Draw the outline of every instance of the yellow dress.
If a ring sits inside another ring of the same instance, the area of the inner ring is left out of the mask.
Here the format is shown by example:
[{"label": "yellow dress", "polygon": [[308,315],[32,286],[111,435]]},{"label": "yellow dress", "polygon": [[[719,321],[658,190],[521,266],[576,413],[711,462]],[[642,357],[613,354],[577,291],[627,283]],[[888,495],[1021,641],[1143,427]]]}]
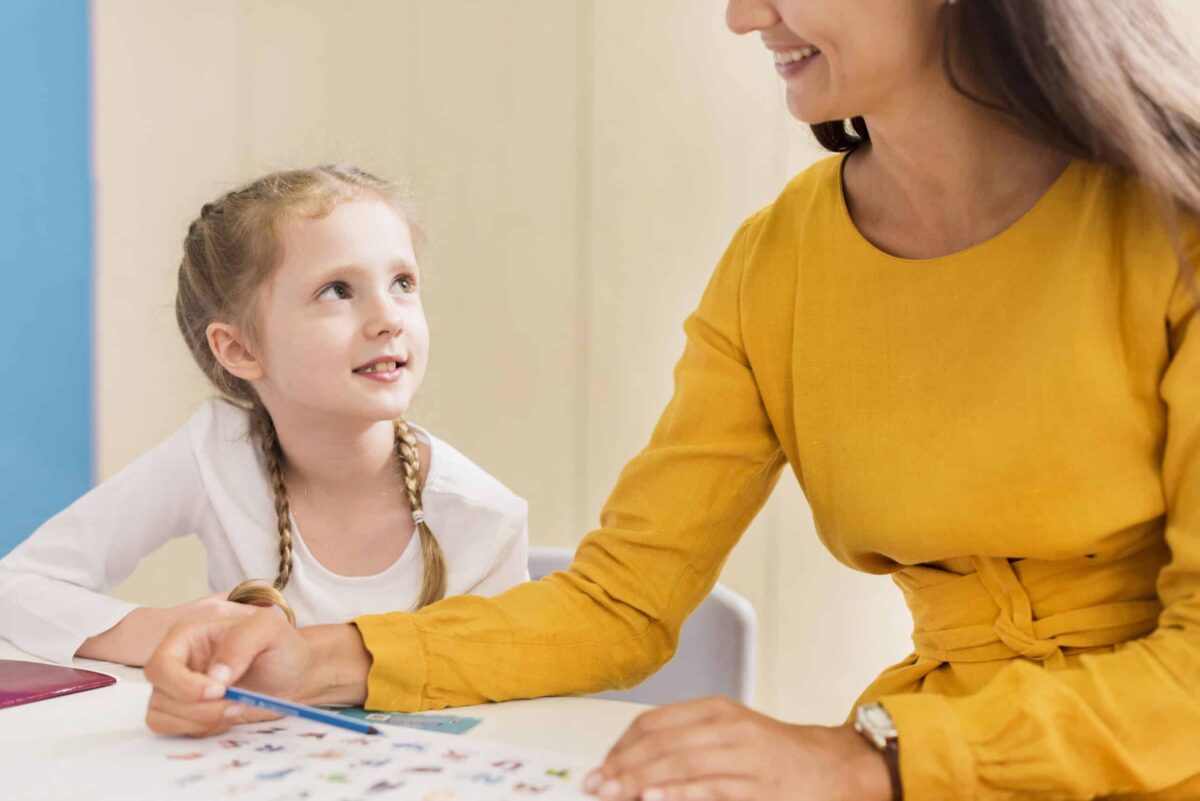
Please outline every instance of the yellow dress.
[{"label": "yellow dress", "polygon": [[[368,707],[414,710],[545,695],[580,693],[633,685],[670,658],[682,622],[712,587],[728,554],[788,464],[805,491],[822,541],[839,560],[858,570],[893,576],[912,610],[914,653],[881,675],[861,697],[882,700],[899,728],[902,778],[907,799],[1089,798],[1121,794],[1200,799],[1200,332],[1188,332],[1196,305],[1155,205],[1131,178],[1092,163],[1074,161],[1032,209],[1003,233],[964,252],[927,260],[898,259],[875,248],[855,229],[842,198],[839,157],[830,157],[796,177],[775,202],[741,225],[686,328],[687,346],[675,372],[675,391],[646,449],[628,464],[569,572],[515,588],[496,598],[454,597],[415,614],[370,615],[355,620],[372,655]],[[1200,234],[1189,219],[1182,238],[1192,262],[1200,266]]]}]

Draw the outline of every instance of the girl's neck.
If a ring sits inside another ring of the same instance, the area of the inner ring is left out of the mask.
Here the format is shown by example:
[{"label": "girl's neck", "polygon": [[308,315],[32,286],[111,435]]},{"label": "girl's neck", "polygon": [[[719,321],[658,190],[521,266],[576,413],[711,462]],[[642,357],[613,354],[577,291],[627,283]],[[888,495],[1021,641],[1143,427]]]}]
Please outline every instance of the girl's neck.
[{"label": "girl's neck", "polygon": [[391,495],[400,488],[399,472],[394,453],[394,430],[391,421],[369,421],[349,419],[292,407],[272,409],[272,418],[281,448],[286,457],[284,471],[290,494],[301,492],[324,496],[333,495],[343,499],[377,498],[382,494]]}]

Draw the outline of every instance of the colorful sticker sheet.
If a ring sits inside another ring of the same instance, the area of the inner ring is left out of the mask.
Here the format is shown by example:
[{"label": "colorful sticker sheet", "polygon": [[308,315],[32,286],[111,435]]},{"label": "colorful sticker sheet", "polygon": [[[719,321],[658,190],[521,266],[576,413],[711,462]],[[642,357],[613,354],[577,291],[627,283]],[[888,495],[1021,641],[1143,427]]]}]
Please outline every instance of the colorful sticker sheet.
[{"label": "colorful sticker sheet", "polygon": [[171,738],[148,735],[74,755],[65,785],[58,781],[43,782],[39,798],[138,799],[254,799],[258,801],[383,801],[405,799],[421,801],[519,801],[523,799],[593,799],[581,792],[582,777],[589,768],[579,758],[420,730],[388,729],[383,736],[368,736],[292,717],[267,723],[239,726],[223,736],[206,739]]}]

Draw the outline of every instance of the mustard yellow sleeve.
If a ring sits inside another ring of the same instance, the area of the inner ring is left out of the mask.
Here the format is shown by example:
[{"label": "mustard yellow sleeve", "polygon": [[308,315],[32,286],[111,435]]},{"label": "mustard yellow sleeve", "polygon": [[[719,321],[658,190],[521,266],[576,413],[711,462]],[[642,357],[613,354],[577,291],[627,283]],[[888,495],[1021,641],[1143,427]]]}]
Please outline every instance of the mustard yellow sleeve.
[{"label": "mustard yellow sleeve", "polygon": [[626,466],[601,513],[601,526],[582,541],[570,570],[517,587],[491,599],[472,596],[452,597],[417,612],[362,616],[354,620],[374,661],[368,677],[368,709],[418,710],[550,695],[577,694],[632,686],[655,671],[673,655],[682,622],[710,591],[728,554],[768,496],[785,464],[781,447],[770,425],[742,344],[740,298],[749,221],[738,232],[714,273],[697,310],[685,321],[686,348],[675,370],[675,390],[645,449]]},{"label": "mustard yellow sleeve", "polygon": [[898,726],[904,796],[911,799],[1001,799],[1024,798],[1084,799],[1121,794],[1147,794],[1176,786],[1200,773],[1200,323],[1195,316],[1195,299],[1182,280],[1177,283],[1166,322],[1173,353],[1159,389],[1167,411],[1167,433],[1161,468],[1166,505],[1166,537],[1172,559],[1159,575],[1157,591],[1164,608],[1155,631],[1112,652],[1081,656],[1078,665],[1051,672],[1028,661],[1013,661],[976,693],[955,699],[931,694],[892,695],[881,699]]}]

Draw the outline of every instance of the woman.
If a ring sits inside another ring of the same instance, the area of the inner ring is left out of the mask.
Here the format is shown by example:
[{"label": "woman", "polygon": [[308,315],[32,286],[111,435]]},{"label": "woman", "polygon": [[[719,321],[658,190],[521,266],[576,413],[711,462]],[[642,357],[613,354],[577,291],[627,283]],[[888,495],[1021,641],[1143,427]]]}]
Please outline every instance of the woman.
[{"label": "woman", "polygon": [[788,463],[805,490],[823,540],[840,560],[862,571],[892,574],[914,612],[914,653],[866,688],[853,715],[858,727],[793,726],[718,699],[690,702],[647,712],[618,742],[587,786],[605,799],[821,798],[1200,797],[1200,332],[1189,332],[1196,303],[1188,264],[1200,263],[1200,71],[1149,0],[730,0],[726,16],[735,33],[759,32],[786,84],[790,112],[839,155],[815,164],[740,228],[686,329],[689,342],[676,371],[676,391],[647,448],[628,465],[570,571],[496,597],[449,599],[419,613],[360,617],[351,624],[292,631],[269,615],[180,629],[146,669],[155,687],[147,719],[155,730],[196,734],[219,731],[249,713],[213,699],[228,681],[310,701],[365,702],[370,708],[415,709],[631,686],[669,658],[681,623],[713,584],[728,553]]}]

